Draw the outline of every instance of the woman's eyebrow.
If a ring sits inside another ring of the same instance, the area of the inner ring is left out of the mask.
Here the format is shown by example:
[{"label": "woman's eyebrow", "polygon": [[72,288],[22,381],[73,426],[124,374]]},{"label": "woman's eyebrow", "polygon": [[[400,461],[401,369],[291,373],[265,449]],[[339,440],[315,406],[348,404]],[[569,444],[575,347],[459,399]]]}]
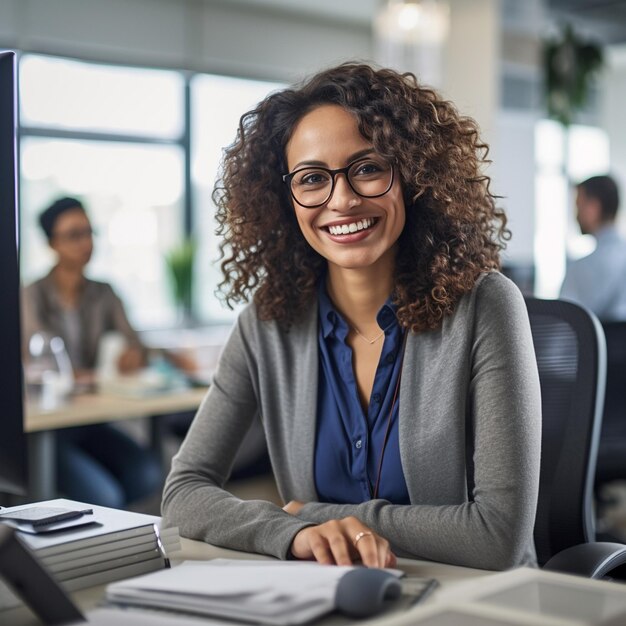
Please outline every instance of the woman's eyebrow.
[{"label": "woman's eyebrow", "polygon": [[375,150],[373,146],[359,151],[353,154],[348,158],[347,163],[351,163],[357,160],[374,152],[375,152]]},{"label": "woman's eyebrow", "polygon": [[[351,163],[371,153],[375,152],[374,147],[370,147],[365,149],[358,151],[349,156],[346,160],[347,164]],[[299,168],[307,166],[314,166],[327,167],[327,164],[325,162],[317,160],[305,160],[299,162],[295,165],[291,171],[295,171]]]}]

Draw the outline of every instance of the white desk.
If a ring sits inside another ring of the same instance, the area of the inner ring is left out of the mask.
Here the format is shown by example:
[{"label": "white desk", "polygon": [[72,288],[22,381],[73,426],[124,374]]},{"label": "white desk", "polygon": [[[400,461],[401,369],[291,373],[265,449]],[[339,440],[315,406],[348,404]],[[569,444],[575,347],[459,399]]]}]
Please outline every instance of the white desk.
[{"label": "white desk", "polygon": [[[481,624],[519,626],[584,626],[603,623],[612,626],[621,626],[626,623],[626,587],[622,585],[523,568],[503,573],[498,573],[418,560],[399,559],[398,567],[410,576],[435,577],[440,583],[440,587],[422,603],[409,609],[391,610],[387,613],[358,623],[365,623],[369,626],[413,626],[416,622],[460,626]],[[182,540],[182,559],[207,560],[213,558],[269,559],[269,557],[217,548],[200,542]],[[8,626],[34,626],[39,621],[24,607],[0,613],[0,624]],[[94,608],[103,599],[104,585],[71,594],[84,613]],[[513,599],[510,592],[506,608],[493,603],[481,604],[475,598],[504,591],[509,592],[514,588]],[[316,622],[315,626],[344,626],[357,623],[336,613]],[[541,592],[536,588],[523,590],[519,584],[543,580]],[[216,620],[207,620],[207,624],[237,624]]]},{"label": "white desk", "polygon": [[[420,606],[436,603],[441,594],[453,592],[455,587],[470,580],[492,575],[494,572],[432,562],[400,558],[397,567],[413,577],[436,578],[441,585]],[[272,560],[272,558],[263,555],[244,553],[217,547],[204,543],[187,539],[181,539],[183,558],[187,560],[209,560],[215,558]],[[403,620],[408,612],[402,610],[401,614],[393,613],[366,620],[367,626],[390,626],[398,620]],[[357,622],[336,614],[315,622],[318,626],[343,626]],[[362,619],[357,623],[364,623]]]},{"label": "white desk", "polygon": [[155,448],[160,445],[158,417],[164,415],[185,411],[195,411],[206,393],[206,389],[191,389],[163,393],[142,397],[127,397],[103,393],[82,394],[72,397],[67,405],[53,411],[42,412],[27,403],[25,412],[24,431],[28,433],[29,447],[29,500],[36,501],[48,500],[56,497],[55,452],[55,431],[61,428],[147,417],[151,418],[151,439]]},{"label": "white desk", "polygon": [[[492,574],[492,572],[423,561],[404,559],[399,559],[398,567],[411,576],[430,577],[437,578],[441,585],[425,602],[425,604],[436,603],[439,593],[452,590],[458,585],[463,582]],[[271,557],[234,551],[215,547],[201,542],[183,539],[181,559],[206,560],[214,558],[235,558],[269,560]],[[24,608],[0,612],[0,624],[10,626],[33,626],[39,623],[33,614]],[[73,593],[72,597],[84,612],[94,608],[102,599],[104,592],[104,585]],[[393,613],[366,621],[373,626],[393,625],[396,620],[406,617],[406,611],[401,614]],[[331,616],[315,623],[321,626],[344,626],[355,622],[337,615]]]},{"label": "white desk", "polygon": [[[398,568],[406,572],[410,576],[429,577],[437,578],[441,584],[441,588],[433,593],[434,598],[442,588],[450,588],[462,581],[466,581],[469,579],[482,577],[494,573],[490,571],[463,567],[434,562],[400,558]],[[201,542],[183,538],[181,540],[183,560],[209,560],[215,558],[273,560],[273,558],[263,555],[246,553],[217,547]]]}]

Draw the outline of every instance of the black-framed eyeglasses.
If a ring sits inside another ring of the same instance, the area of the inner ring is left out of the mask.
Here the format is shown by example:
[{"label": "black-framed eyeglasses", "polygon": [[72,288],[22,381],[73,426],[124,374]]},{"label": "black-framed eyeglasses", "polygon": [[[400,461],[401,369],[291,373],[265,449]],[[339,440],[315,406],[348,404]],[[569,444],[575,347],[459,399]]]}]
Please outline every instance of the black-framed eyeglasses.
[{"label": "black-framed eyeglasses", "polygon": [[85,227],[87,228],[73,229],[69,230],[65,232],[53,233],[53,238],[72,243],[76,243],[84,239],[91,238],[95,235],[95,231],[90,227]]},{"label": "black-framed eyeglasses", "polygon": [[301,206],[305,208],[318,208],[330,200],[334,190],[337,174],[344,174],[350,187],[357,195],[368,198],[380,197],[387,193],[392,187],[394,178],[394,168],[388,161],[377,155],[370,155],[359,159],[342,168],[331,169],[320,166],[309,166],[298,169],[282,176],[283,182],[288,185],[292,198]]}]

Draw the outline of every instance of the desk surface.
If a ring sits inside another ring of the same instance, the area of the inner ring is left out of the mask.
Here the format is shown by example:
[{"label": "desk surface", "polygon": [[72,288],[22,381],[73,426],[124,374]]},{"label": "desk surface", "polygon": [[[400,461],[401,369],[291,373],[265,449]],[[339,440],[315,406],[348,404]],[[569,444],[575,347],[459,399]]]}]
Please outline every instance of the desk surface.
[{"label": "desk surface", "polygon": [[142,397],[132,397],[103,393],[92,393],[73,396],[65,406],[53,411],[42,412],[27,403],[25,413],[24,428],[25,432],[34,432],[74,426],[134,418],[146,417],[154,415],[167,414],[197,409],[207,390],[203,388],[160,393]]},{"label": "desk surface", "polygon": [[[472,624],[498,624],[512,626],[587,626],[591,624],[624,625],[626,616],[626,590],[623,585],[529,568],[521,568],[502,573],[498,573],[418,560],[399,559],[398,566],[410,576],[435,577],[440,581],[440,587],[422,603],[410,608],[400,608],[372,618],[358,621],[369,626],[412,626],[417,623],[445,625]],[[185,559],[206,560],[213,558],[268,559],[264,556],[222,549],[195,541],[183,540],[181,557]],[[84,612],[88,612],[100,603],[104,594],[104,585],[71,594],[74,600]],[[0,613],[0,625],[33,626],[39,621],[23,607]],[[336,613],[315,622],[315,626],[349,626],[357,622]],[[223,626],[238,624],[217,619],[193,619],[193,626],[216,624]],[[144,614],[134,616],[141,619],[140,625],[153,626],[153,616]],[[160,626],[168,626],[167,621],[161,619],[167,614],[161,612],[159,620]]]},{"label": "desk surface", "polygon": [[[442,592],[448,592],[456,586],[468,580],[493,574],[492,572],[424,561],[405,559],[399,559],[398,567],[411,576],[430,577],[437,578],[441,585],[425,603],[434,603]],[[182,538],[182,553],[181,558],[187,560],[209,560],[215,558],[230,558],[268,560],[272,558],[262,555],[245,553],[216,547],[205,543]],[[0,612],[0,623],[15,626],[33,626],[39,623],[34,616],[24,608]],[[83,611],[91,610],[101,601],[104,593],[105,586],[99,586],[73,593],[72,596]],[[393,625],[399,618],[402,622],[408,615],[404,611],[401,615],[396,612],[366,621],[372,625]],[[317,623],[324,626],[343,626],[353,622],[340,616],[335,617],[331,616]]]},{"label": "desk surface", "polygon": [[[420,577],[432,577],[438,579],[444,589],[462,581],[493,574],[491,571],[469,568],[434,562],[399,558],[397,566],[411,576]],[[257,554],[244,553],[237,551],[218,547],[198,541],[182,538],[181,542],[182,548],[182,559],[189,560],[209,560],[215,558],[273,560],[273,557]],[[437,591],[432,596],[436,597]]]},{"label": "desk surface", "polygon": [[[162,392],[139,397],[130,397],[122,395],[102,392],[72,396],[67,404],[54,411],[40,411],[27,402],[24,423],[24,431],[28,433],[29,447],[29,495],[32,502],[53,499],[57,494],[56,473],[55,469],[56,447],[55,430],[75,426],[81,426],[136,418],[155,417],[186,411],[196,411],[206,393],[206,388],[198,388]],[[157,420],[153,419],[150,424],[152,446],[159,456],[163,454],[161,430]]]}]

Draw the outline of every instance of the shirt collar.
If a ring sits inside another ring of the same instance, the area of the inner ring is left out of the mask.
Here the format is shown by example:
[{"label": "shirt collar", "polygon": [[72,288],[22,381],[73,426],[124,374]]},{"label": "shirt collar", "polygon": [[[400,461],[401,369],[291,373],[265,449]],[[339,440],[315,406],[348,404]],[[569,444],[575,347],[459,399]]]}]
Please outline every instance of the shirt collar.
[{"label": "shirt collar", "polygon": [[322,334],[325,339],[336,331],[343,329],[347,335],[347,325],[344,319],[335,308],[327,292],[326,285],[326,276],[323,276],[318,285],[318,295],[319,317],[321,325]]},{"label": "shirt collar", "polygon": [[[61,298],[53,276],[54,266],[43,279],[44,290],[48,297],[57,307],[62,308]],[[93,293],[95,282],[85,277],[79,289],[76,308],[81,308],[84,304],[92,299],[95,294]]]},{"label": "shirt collar", "polygon": [[[335,307],[327,292],[326,285],[326,275],[320,281],[318,285],[318,298],[319,316],[323,338],[327,338],[334,333],[341,338],[345,338],[348,332],[348,326],[344,318]],[[382,330],[386,330],[393,323],[398,324],[396,313],[396,307],[389,296],[377,314],[377,321]]]}]

